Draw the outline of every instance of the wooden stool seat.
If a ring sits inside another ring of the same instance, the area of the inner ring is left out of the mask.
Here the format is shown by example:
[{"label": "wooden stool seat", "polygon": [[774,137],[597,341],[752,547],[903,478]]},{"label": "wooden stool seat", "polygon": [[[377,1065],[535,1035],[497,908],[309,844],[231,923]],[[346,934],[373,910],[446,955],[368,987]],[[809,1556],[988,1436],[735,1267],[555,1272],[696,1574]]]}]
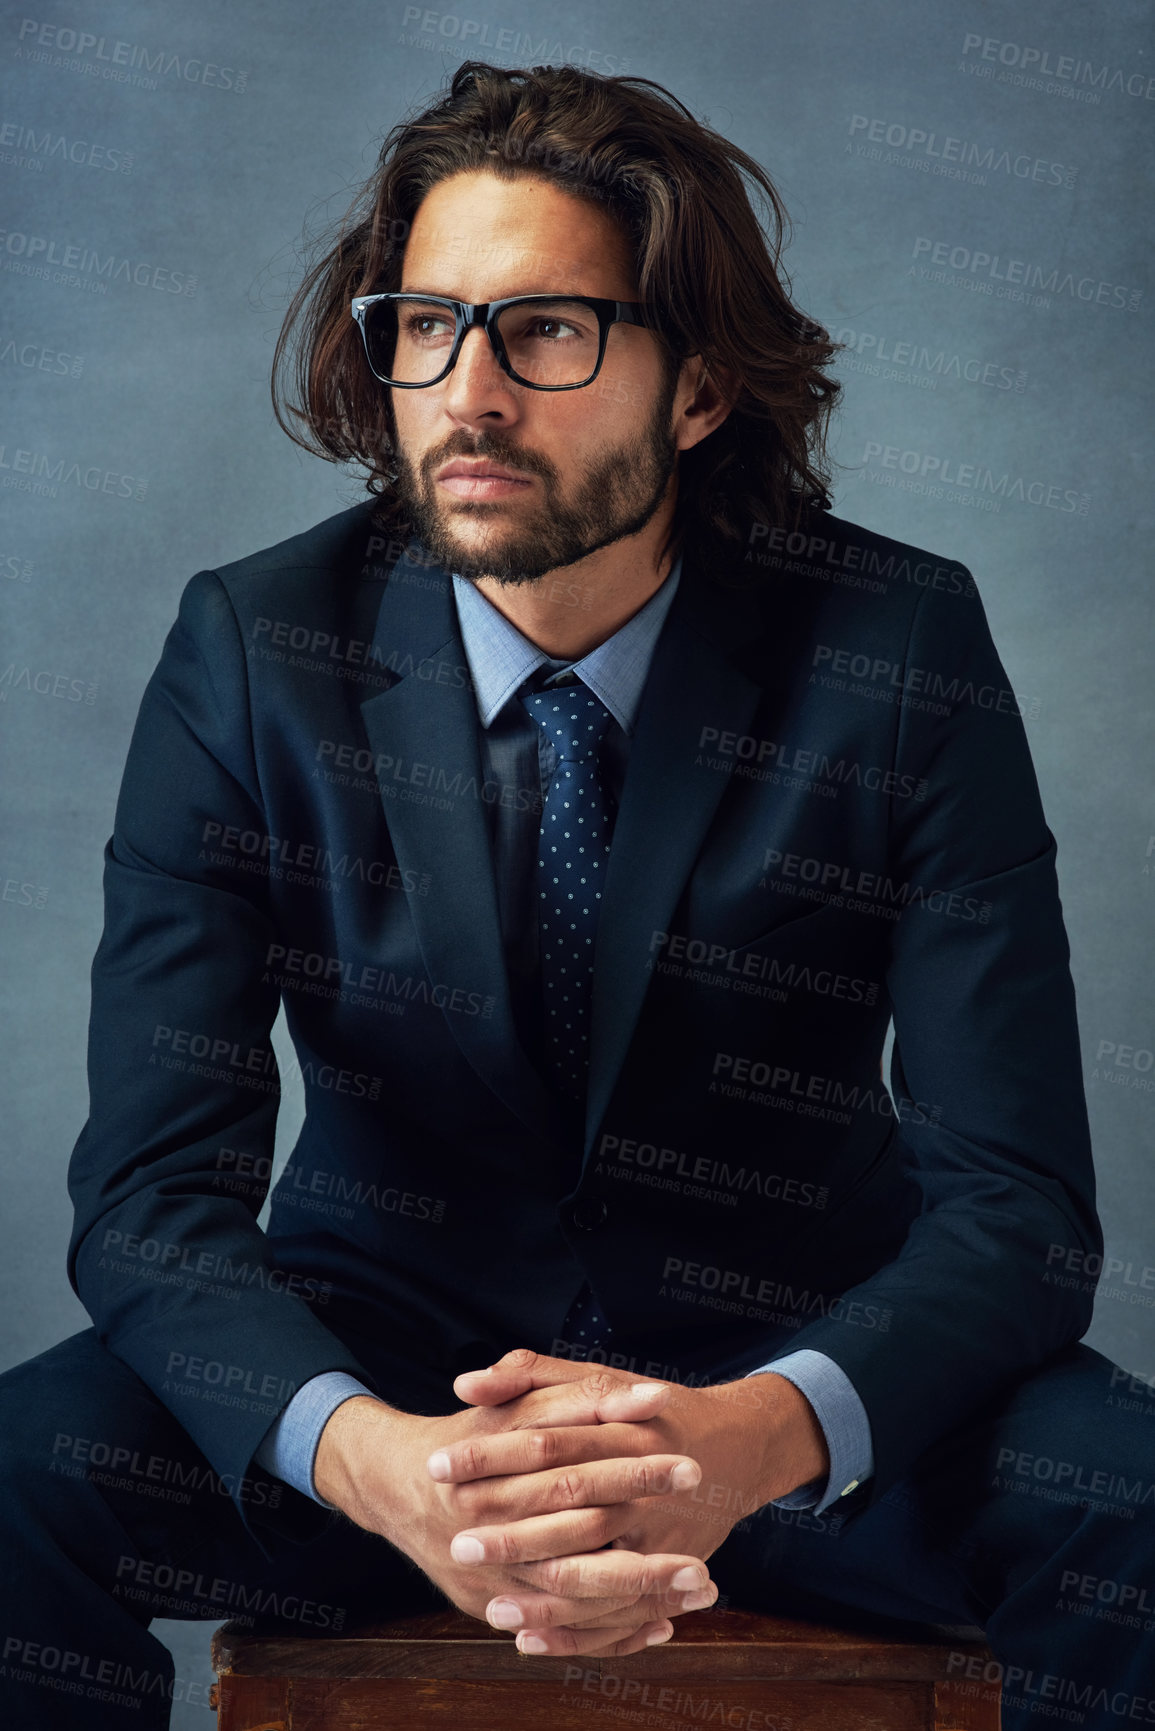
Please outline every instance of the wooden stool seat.
[{"label": "wooden stool seat", "polygon": [[226,1623],[211,1638],[219,1731],[419,1731],[436,1726],[458,1731],[594,1731],[597,1726],[624,1724],[674,1731],[689,1725],[737,1727],[742,1731],[999,1731],[999,1691],[997,1667],[978,1629],[930,1625],[839,1626],[719,1609],[680,1615],[671,1642],[619,1660],[519,1655],[510,1635],[449,1609],[389,1623],[363,1623],[337,1636],[302,1636]]}]

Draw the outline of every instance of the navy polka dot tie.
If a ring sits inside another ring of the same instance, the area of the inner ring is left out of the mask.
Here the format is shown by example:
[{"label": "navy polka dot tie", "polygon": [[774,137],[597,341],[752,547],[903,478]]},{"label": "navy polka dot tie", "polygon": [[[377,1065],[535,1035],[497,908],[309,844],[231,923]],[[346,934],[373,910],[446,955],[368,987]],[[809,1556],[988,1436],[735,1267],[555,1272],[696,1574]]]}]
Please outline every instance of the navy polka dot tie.
[{"label": "navy polka dot tie", "polygon": [[611,821],[597,763],[597,748],[611,718],[608,708],[582,683],[527,693],[521,701],[557,752],[558,761],[543,804],[539,841],[538,895],[541,975],[547,1049],[557,1083],[571,1099],[584,1099],[588,1077],[590,1008],[594,942],[610,845]]},{"label": "navy polka dot tie", "polygon": [[[577,1357],[588,1358],[591,1350],[602,1349],[603,1353],[609,1348],[612,1331],[587,1280],[572,1304],[562,1324],[562,1338],[571,1345],[585,1349]],[[594,1362],[607,1362],[604,1356]]]},{"label": "navy polka dot tie", "polygon": [[[538,894],[541,977],[548,1057],[558,1086],[574,1100],[584,1099],[588,1077],[590,1008],[594,943],[612,831],[612,815],[598,768],[597,749],[612,716],[599,698],[576,679],[572,684],[523,694],[525,708],[557,751],[557,764],[543,804],[539,842]],[[604,1348],[612,1331],[587,1280],[573,1302],[562,1325],[563,1338],[586,1357],[591,1349]]]}]

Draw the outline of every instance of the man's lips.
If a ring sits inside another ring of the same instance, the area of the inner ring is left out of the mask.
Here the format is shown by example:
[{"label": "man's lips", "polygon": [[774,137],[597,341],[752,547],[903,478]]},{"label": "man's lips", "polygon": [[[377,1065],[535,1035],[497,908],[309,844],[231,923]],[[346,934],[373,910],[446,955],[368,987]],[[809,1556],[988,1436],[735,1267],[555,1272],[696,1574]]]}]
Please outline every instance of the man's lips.
[{"label": "man's lips", "polygon": [[450,463],[440,470],[436,478],[439,485],[458,496],[468,498],[494,498],[514,493],[531,485],[532,477],[495,463],[479,462],[472,464],[459,460]]}]

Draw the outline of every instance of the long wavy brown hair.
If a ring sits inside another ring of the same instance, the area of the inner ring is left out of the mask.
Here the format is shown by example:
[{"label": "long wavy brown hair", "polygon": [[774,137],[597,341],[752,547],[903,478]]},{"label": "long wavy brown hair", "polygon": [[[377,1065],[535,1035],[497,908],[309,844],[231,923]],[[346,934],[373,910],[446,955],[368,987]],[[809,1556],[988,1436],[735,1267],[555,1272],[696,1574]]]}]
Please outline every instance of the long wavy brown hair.
[{"label": "long wavy brown hair", "polygon": [[[289,436],[316,455],[367,466],[366,490],[380,496],[375,522],[394,536],[411,532],[396,488],[395,433],[388,390],[371,372],[349,307],[352,296],[399,288],[406,238],[423,197],[439,182],[462,171],[486,170],[504,180],[532,173],[571,195],[595,201],[620,224],[632,248],[640,298],[650,304],[668,380],[684,356],[699,355],[733,397],[731,413],[711,434],[678,457],[678,495],[669,545],[689,540],[706,552],[721,536],[733,551],[748,543],[751,522],[798,525],[805,512],[831,508],[826,440],[830,415],[841,386],[823,372],[840,346],[793,305],[781,256],[790,221],[771,179],[754,159],[697,118],[663,86],[643,77],[602,75],[568,66],[508,70],[473,60],[460,65],[441,100],[392,128],[382,144],[377,168],[339,223],[316,243],[318,255],[291,301],[277,342],[272,373],[273,412]],[[746,183],[767,207],[766,225],[759,224]]]}]

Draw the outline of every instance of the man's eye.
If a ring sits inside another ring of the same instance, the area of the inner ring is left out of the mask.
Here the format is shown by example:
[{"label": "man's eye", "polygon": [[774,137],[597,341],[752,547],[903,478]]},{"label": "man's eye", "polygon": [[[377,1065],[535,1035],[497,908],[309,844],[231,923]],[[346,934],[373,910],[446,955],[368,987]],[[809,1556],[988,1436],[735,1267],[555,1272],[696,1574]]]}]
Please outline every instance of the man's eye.
[{"label": "man's eye", "polygon": [[575,326],[565,321],[552,317],[542,317],[529,322],[522,335],[531,340],[553,340],[572,339],[580,335]]},{"label": "man's eye", "polygon": [[403,322],[403,328],[407,335],[423,337],[439,334],[434,327],[439,327],[441,331],[448,329],[448,322],[443,315],[428,313],[409,313]]}]

